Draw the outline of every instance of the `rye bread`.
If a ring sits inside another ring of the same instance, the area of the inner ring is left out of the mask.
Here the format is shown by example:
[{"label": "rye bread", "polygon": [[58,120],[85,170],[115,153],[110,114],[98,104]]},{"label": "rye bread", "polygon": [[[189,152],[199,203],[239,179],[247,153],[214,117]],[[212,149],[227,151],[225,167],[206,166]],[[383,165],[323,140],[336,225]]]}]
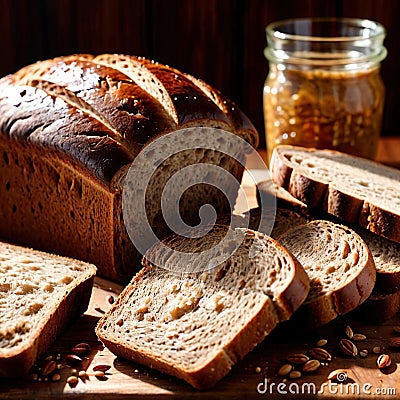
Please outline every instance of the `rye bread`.
[{"label": "rye bread", "polygon": [[5,243],[0,241],[0,377],[14,377],[26,374],[38,357],[46,350],[72,319],[78,317],[87,309],[91,294],[96,267],[83,262]]},{"label": "rye bread", "polygon": [[[143,261],[144,267],[133,279],[109,311],[99,322],[96,332],[100,340],[116,355],[138,362],[185,380],[196,388],[203,389],[213,386],[228,373],[234,364],[241,359],[267,336],[279,322],[287,320],[306,298],[310,285],[305,271],[289,252],[274,240],[260,233],[240,228],[233,231],[234,236],[243,235],[244,241],[234,253],[223,262],[218,262],[219,254],[215,254],[214,267],[203,272],[187,273],[188,266],[196,263],[197,255],[209,248],[217,245],[225,236],[228,231],[227,227],[215,225],[210,233],[203,237],[196,239],[172,236],[162,241],[169,249],[164,251],[160,243],[148,250]],[[182,263],[175,251],[183,251],[190,261]],[[254,245],[259,251],[250,259],[249,249]]]}]

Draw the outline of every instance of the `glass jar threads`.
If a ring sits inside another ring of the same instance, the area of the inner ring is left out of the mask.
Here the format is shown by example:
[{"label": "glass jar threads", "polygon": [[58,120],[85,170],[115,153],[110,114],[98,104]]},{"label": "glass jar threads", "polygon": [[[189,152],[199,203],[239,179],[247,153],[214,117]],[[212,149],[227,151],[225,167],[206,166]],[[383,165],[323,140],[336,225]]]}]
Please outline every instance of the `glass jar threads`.
[{"label": "glass jar threads", "polygon": [[308,18],[279,21],[268,25],[266,29],[268,45],[264,53],[269,63],[269,73],[265,82],[263,96],[268,161],[275,146],[281,144],[298,145],[308,147],[335,149],[371,159],[375,158],[380,134],[385,92],[380,73],[380,62],[385,58],[387,53],[383,43],[385,32],[384,26],[369,20],[340,18]]}]

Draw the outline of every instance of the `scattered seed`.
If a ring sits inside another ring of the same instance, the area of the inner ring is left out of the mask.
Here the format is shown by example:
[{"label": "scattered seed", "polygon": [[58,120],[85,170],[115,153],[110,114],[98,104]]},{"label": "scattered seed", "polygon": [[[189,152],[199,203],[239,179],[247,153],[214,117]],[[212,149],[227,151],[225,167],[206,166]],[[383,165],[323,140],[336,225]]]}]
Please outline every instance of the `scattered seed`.
[{"label": "scattered seed", "polygon": [[71,376],[67,378],[67,383],[72,387],[77,385],[78,381],[78,377],[74,376]]},{"label": "scattered seed", "polygon": [[88,378],[89,380],[89,377],[86,371],[85,370],[81,370],[80,372],[79,370],[78,377],[80,378],[85,382]]},{"label": "scattered seed", "polygon": [[57,366],[56,362],[53,360],[49,361],[48,361],[44,367],[42,372],[42,376],[45,377],[52,374],[55,370],[56,370]]},{"label": "scattered seed", "polygon": [[82,358],[74,354],[69,354],[65,357],[65,361],[66,361],[68,365],[76,365],[82,362]]},{"label": "scattered seed", "polygon": [[95,307],[95,310],[100,313],[103,314],[105,314],[105,311],[100,307]]},{"label": "scattered seed", "polygon": [[383,369],[389,367],[391,364],[391,359],[389,355],[385,354],[381,354],[378,358],[377,361],[377,365],[379,369]]},{"label": "scattered seed", "polygon": [[345,329],[345,333],[348,338],[351,339],[352,339],[354,334],[353,335],[353,331],[352,329],[348,324]]},{"label": "scattered seed", "polygon": [[282,376],[280,377],[286,376],[293,370],[293,366],[289,364],[283,364],[278,371],[278,376]]},{"label": "scattered seed", "polygon": [[47,356],[44,360],[46,361],[50,361],[53,360],[53,356],[51,355]]},{"label": "scattered seed", "polygon": [[261,368],[260,367],[256,367],[255,370],[256,373],[260,373],[261,372]]},{"label": "scattered seed", "polygon": [[289,377],[289,378],[293,379],[297,379],[301,377],[301,372],[296,370],[294,370],[290,372]]},{"label": "scattered seed", "polygon": [[368,354],[368,350],[366,349],[362,349],[364,350],[360,350],[359,355],[362,357],[366,357]]},{"label": "scattered seed", "polygon": [[107,371],[112,367],[109,365],[103,364],[99,364],[93,367],[93,371],[100,371],[105,373]]},{"label": "scattered seed", "polygon": [[60,363],[58,364],[57,365],[57,370],[61,370],[63,367],[64,366]]},{"label": "scattered seed", "polygon": [[365,335],[360,333],[355,333],[357,334],[354,334],[352,339],[355,341],[362,341],[366,339],[366,336]]},{"label": "scattered seed", "polygon": [[331,361],[332,359],[332,357],[330,353],[324,349],[323,348],[315,347],[317,348],[312,348],[310,351],[311,356],[315,359],[316,359],[320,361]]},{"label": "scattered seed", "polygon": [[344,338],[340,340],[339,345],[340,348],[343,353],[344,354],[349,356],[356,357],[358,353],[358,350],[354,343],[347,339],[344,339]]},{"label": "scattered seed", "polygon": [[381,348],[378,346],[374,347],[373,346],[372,352],[375,354],[379,354],[381,352]]},{"label": "scattered seed", "polygon": [[320,361],[315,359],[312,359],[308,361],[302,366],[302,371],[305,372],[313,372],[317,370],[320,366],[321,365]]},{"label": "scattered seed", "polygon": [[99,371],[96,371],[94,375],[95,375],[96,378],[100,380],[104,380],[108,379],[107,376],[106,376],[104,371],[103,371],[97,370]]},{"label": "scattered seed", "polygon": [[287,361],[292,364],[299,365],[305,364],[309,359],[309,357],[301,353],[297,353],[299,354],[292,354],[287,357]]},{"label": "scattered seed", "polygon": [[114,296],[110,295],[108,295],[106,299],[108,300],[106,301],[110,304],[112,304],[116,301],[115,300]]},{"label": "scattered seed", "polygon": [[123,322],[123,318],[122,320],[121,318],[116,321],[117,326],[122,326],[124,321]]},{"label": "scattered seed", "polygon": [[328,341],[325,339],[321,339],[317,341],[316,344],[317,347],[321,347],[326,345]]},{"label": "scattered seed", "polygon": [[89,353],[91,349],[89,344],[85,343],[80,343],[76,345],[71,349],[72,353],[76,354],[77,355],[85,355]]},{"label": "scattered seed", "polygon": [[52,375],[51,379],[53,382],[57,382],[60,381],[61,377],[60,374],[56,373]]},{"label": "scattered seed", "polygon": [[347,379],[347,374],[345,371],[341,370],[334,370],[328,375],[327,379],[331,381],[345,382]]}]

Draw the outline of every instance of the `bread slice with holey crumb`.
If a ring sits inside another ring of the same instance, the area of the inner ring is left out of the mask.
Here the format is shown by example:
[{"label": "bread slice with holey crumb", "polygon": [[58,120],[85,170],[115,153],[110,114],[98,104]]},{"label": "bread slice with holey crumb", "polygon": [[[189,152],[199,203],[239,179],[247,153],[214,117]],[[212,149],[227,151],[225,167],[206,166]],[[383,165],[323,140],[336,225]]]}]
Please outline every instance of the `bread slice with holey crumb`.
[{"label": "bread slice with holey crumb", "polygon": [[373,161],[331,150],[319,150],[293,146],[279,146],[274,149],[270,164],[271,174],[273,180],[289,192],[294,197],[307,205],[311,212],[315,209],[327,212],[346,222],[365,228],[374,233],[395,241],[400,242],[400,171]]},{"label": "bread slice with holey crumb", "polygon": [[96,269],[94,265],[79,261],[5,243],[0,242],[0,377],[13,377],[26,374],[36,360],[49,346],[68,323],[87,309],[91,294]]},{"label": "bread slice with holey crumb", "polygon": [[306,300],[295,314],[293,319],[300,322],[303,326],[314,327],[326,324],[338,316],[349,312],[355,309],[369,297],[374,287],[376,279],[376,270],[372,255],[366,244],[357,233],[345,226],[322,220],[316,220],[291,229],[278,238],[279,243],[288,249],[297,258],[308,274],[311,284],[309,295]]},{"label": "bread slice with holey crumb", "polygon": [[[97,336],[112,352],[121,357],[138,362],[185,380],[196,388],[203,389],[213,386],[228,373],[234,364],[241,359],[267,336],[280,321],[287,320],[306,298],[309,288],[309,280],[304,270],[293,256],[273,239],[260,233],[241,228],[233,230],[216,224],[207,235],[197,238],[187,238],[173,235],[150,248],[143,259],[144,268],[134,277],[107,314],[102,317],[96,329]],[[205,251],[217,247],[228,233],[243,240],[237,249],[230,252],[233,242],[225,243],[209,261],[215,267],[188,273],[188,265],[194,266]],[[185,263],[177,255],[179,251],[187,255]],[[230,257],[223,261],[219,257],[227,251]],[[252,255],[250,249],[256,250]]]}]

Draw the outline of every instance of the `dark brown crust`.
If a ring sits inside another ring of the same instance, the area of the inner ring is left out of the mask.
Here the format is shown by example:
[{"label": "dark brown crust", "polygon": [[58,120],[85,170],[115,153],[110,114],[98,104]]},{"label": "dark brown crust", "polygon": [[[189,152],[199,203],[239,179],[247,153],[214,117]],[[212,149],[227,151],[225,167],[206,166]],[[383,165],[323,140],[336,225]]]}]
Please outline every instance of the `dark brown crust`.
[{"label": "dark brown crust", "polygon": [[[294,267],[295,273],[292,281],[285,290],[278,298],[278,303],[285,306],[281,308],[285,311],[280,315],[280,322],[288,319],[292,316],[295,311],[299,309],[303,303],[306,298],[310,288],[310,282],[307,274],[301,264],[297,261],[293,255],[292,255],[294,262]],[[284,249],[290,254],[291,254],[288,250]]]},{"label": "dark brown crust", "polygon": [[[94,56],[78,54],[40,62],[27,66],[16,73],[0,80],[0,133],[21,141],[55,149],[68,159],[85,167],[88,172],[107,185],[120,168],[130,163],[144,145],[155,137],[172,130],[171,119],[165,112],[164,108],[151,96],[120,71],[91,61]],[[229,116],[222,110],[198,87],[184,74],[174,69],[140,57],[130,57],[139,62],[160,80],[166,88],[176,109],[179,122],[178,128],[195,125],[199,126],[209,121],[246,138],[250,138],[253,145],[258,142],[258,134],[250,122],[235,104],[229,102],[238,112]],[[56,100],[65,99],[69,96],[72,100],[60,108],[61,102],[54,106]],[[36,140],[32,140],[31,133],[38,130],[43,130],[43,135],[35,135]],[[221,103],[229,100],[218,93]],[[55,87],[55,91],[48,91],[48,85]],[[88,113],[85,107],[93,111]],[[68,96],[63,95],[67,90]],[[60,121],[64,122],[58,127]]]},{"label": "dark brown crust", "polygon": [[55,305],[51,314],[36,337],[31,341],[26,343],[24,349],[9,353],[6,357],[2,357],[0,352],[0,377],[14,377],[21,376],[27,373],[34,363],[36,359],[41,356],[72,320],[78,317],[85,312],[88,306],[91,295],[95,273],[94,267],[91,274],[89,270],[76,287],[66,294],[60,304]]},{"label": "dark brown crust", "polygon": [[[291,146],[278,146],[273,153],[270,164],[272,179],[285,189],[296,198],[306,204],[311,208],[317,208],[329,213],[349,223],[356,223],[360,226],[389,239],[400,242],[400,215],[397,215],[389,210],[385,210],[369,202],[355,198],[341,191],[333,185],[318,181],[309,176],[303,175],[291,167],[290,162],[285,156],[285,150],[291,150],[296,149],[302,152],[312,152],[317,150]],[[330,150],[318,150],[319,152],[323,151],[327,154],[337,154],[337,152]],[[380,164],[374,162],[375,168],[380,168]]]},{"label": "dark brown crust", "polygon": [[[2,144],[0,157],[8,160],[10,154],[16,158],[24,152],[13,152],[15,148],[27,149],[40,155],[39,160],[43,164],[53,162],[79,178],[84,177],[92,187],[88,196],[78,206],[89,204],[87,215],[94,208],[90,198],[101,199],[96,203],[103,206],[102,222],[97,224],[97,218],[85,227],[85,231],[92,230],[89,244],[79,242],[80,231],[76,232],[76,221],[62,210],[52,208],[52,212],[59,215],[56,226],[64,225],[67,237],[73,231],[66,255],[99,264],[99,274],[104,277],[125,282],[133,275],[136,261],[139,257],[128,237],[121,219],[121,183],[127,168],[141,149],[152,140],[172,130],[190,126],[219,126],[247,140],[254,145],[259,139],[255,129],[239,109],[219,93],[219,100],[235,107],[236,112],[228,113],[211,99],[185,75],[174,69],[139,57],[130,57],[154,74],[164,83],[176,112],[180,125],[176,124],[160,103],[120,70],[93,61],[93,55],[79,54],[39,62],[26,67],[12,75],[0,79],[0,140]],[[19,227],[24,225],[21,215],[21,208],[26,215],[31,208],[31,204],[21,203],[19,208],[11,194],[6,194],[0,202],[0,213],[8,213],[11,206],[15,225],[12,231],[4,223],[0,236],[24,244],[41,242],[39,248],[61,252],[58,242],[64,240],[64,236],[53,238],[45,232],[54,232],[46,218],[46,206],[39,212],[32,209],[31,218],[41,215],[42,235],[37,239]],[[58,200],[55,182],[50,182],[35,199],[35,203],[44,196],[50,197],[53,204]],[[23,177],[14,188],[18,186],[20,195],[31,183],[29,174],[20,173]],[[240,182],[243,172],[241,167],[232,166],[231,171]],[[0,178],[3,188],[9,186],[8,178],[4,174]],[[82,255],[82,246],[90,256]],[[92,245],[92,241],[98,241],[96,250]],[[112,65],[113,55],[108,56]],[[20,170],[27,168],[20,164]],[[10,142],[18,144],[10,147]],[[107,235],[108,241],[103,240]]]}]

